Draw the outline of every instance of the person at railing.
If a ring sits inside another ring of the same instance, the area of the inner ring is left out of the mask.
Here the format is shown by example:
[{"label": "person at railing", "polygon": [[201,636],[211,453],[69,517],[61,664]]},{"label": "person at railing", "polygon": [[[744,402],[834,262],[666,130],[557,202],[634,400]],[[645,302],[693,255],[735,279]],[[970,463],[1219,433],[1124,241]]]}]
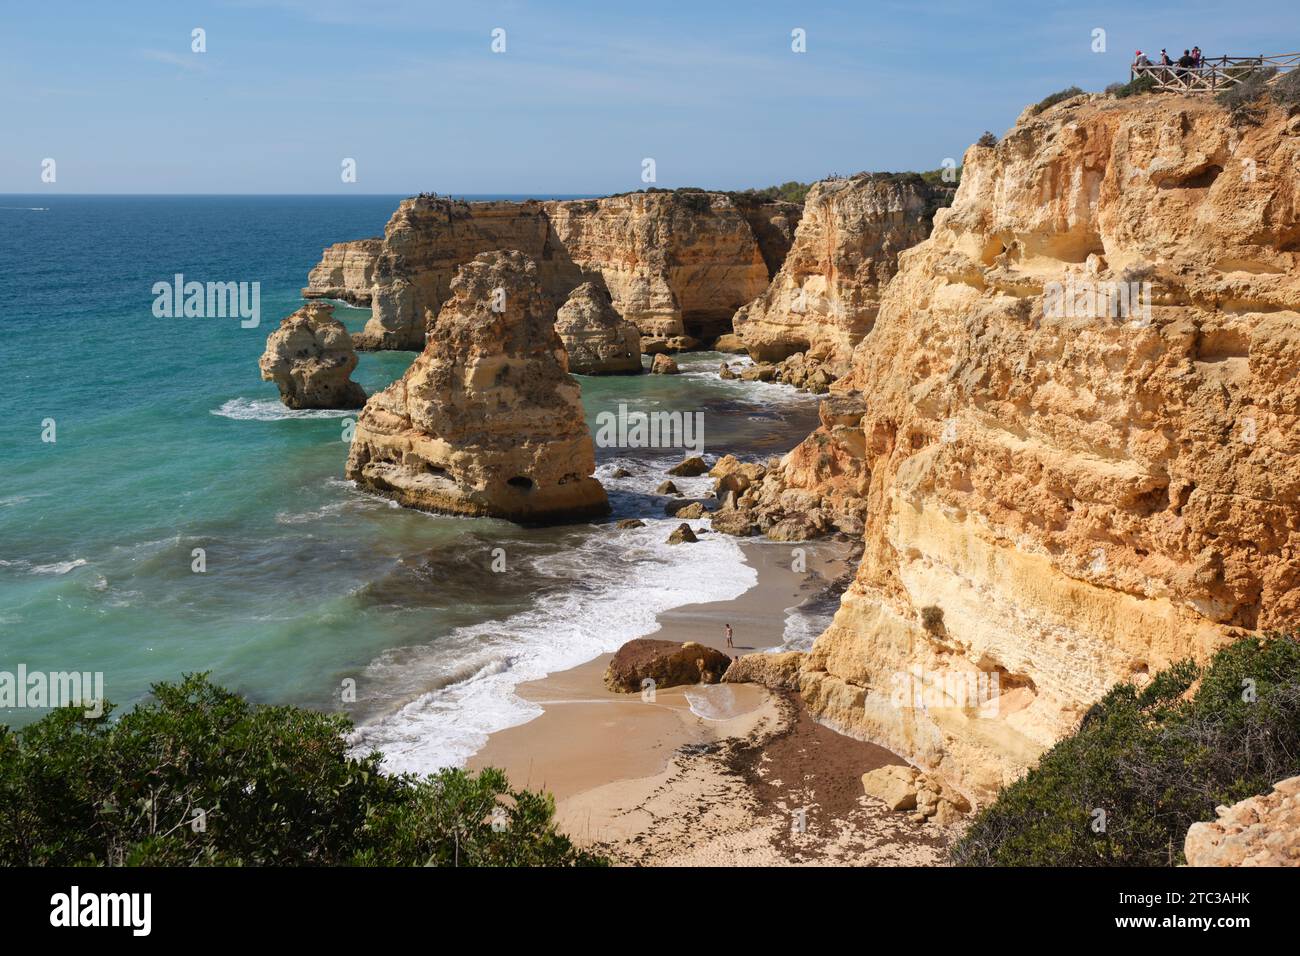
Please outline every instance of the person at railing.
[{"label": "person at railing", "polygon": [[1193,60],[1193,65],[1198,71],[1203,66],[1203,59],[1202,52],[1198,46],[1194,46],[1191,51],[1191,56]]},{"label": "person at railing", "polygon": [[1165,48],[1162,48],[1160,62],[1162,66],[1172,66],[1173,62]]},{"label": "person at railing", "polygon": [[1185,49],[1183,56],[1176,62],[1179,68],[1177,75],[1179,79],[1185,81],[1188,77],[1194,65],[1194,61],[1189,50]]},{"label": "person at railing", "polygon": [[1136,72],[1144,72],[1144,68],[1148,68],[1152,65],[1150,59],[1140,50],[1135,51],[1135,60],[1133,66]]}]

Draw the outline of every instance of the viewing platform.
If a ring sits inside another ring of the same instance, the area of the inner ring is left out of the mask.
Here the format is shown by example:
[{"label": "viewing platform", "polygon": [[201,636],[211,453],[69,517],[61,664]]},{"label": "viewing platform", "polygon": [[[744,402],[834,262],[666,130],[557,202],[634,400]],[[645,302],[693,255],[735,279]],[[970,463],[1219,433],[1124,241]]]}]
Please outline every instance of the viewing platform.
[{"label": "viewing platform", "polygon": [[1269,56],[1233,57],[1227,56],[1203,58],[1197,66],[1183,67],[1176,65],[1135,65],[1131,67],[1130,81],[1150,75],[1155,81],[1154,90],[1164,92],[1189,93],[1216,93],[1240,83],[1253,74],[1262,72],[1272,75],[1288,72],[1300,65],[1300,53]]}]

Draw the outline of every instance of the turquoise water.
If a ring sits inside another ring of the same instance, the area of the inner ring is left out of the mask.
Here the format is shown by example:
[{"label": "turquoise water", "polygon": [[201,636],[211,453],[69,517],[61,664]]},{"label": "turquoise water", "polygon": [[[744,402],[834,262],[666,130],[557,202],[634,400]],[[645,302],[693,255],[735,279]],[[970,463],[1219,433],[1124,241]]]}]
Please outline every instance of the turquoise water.
[{"label": "turquoise water", "polygon": [[[256,369],[268,333],[300,304],[299,291],[324,245],[379,233],[399,198],[0,197],[0,363],[8,382],[0,394],[0,669],[103,671],[107,697],[122,705],[139,700],[151,682],[201,670],[257,700],[351,710],[367,742],[410,754],[404,765],[424,767],[463,759],[486,731],[526,717],[508,692],[517,680],[585,659],[653,626],[653,609],[740,592],[753,581],[733,541],[713,540],[696,549],[667,549],[663,501],[649,493],[676,451],[598,449],[598,459],[618,517],[637,515],[654,519],[641,532],[615,532],[609,522],[558,529],[522,529],[504,522],[431,516],[394,507],[344,483],[343,413],[290,413]],[[775,387],[717,380],[717,355],[692,356],[682,377],[581,378],[589,418],[624,403],[636,410],[703,410],[707,451],[767,457],[788,450],[815,422],[815,403]],[[258,281],[261,288],[261,324],[247,329],[234,318],[155,318],[151,287],[178,272],[198,281]],[[371,393],[402,374],[414,353],[367,353],[354,377]],[[8,709],[0,719],[18,726],[41,715],[38,709]],[[358,330],[368,313],[340,307],[335,313]],[[503,549],[510,573],[491,573],[495,547]],[[355,704],[339,697],[345,680],[358,682]],[[206,552],[206,572],[192,570],[196,547]],[[610,478],[616,465],[635,471],[631,479]],[[56,441],[41,441],[51,418]]]}]

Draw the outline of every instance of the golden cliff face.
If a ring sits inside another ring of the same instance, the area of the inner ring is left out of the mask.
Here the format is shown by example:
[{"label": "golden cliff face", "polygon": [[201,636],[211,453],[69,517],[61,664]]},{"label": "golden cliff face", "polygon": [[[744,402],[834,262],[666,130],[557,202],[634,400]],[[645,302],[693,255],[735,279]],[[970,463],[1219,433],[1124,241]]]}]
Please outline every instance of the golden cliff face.
[{"label": "golden cliff face", "polygon": [[599,276],[610,292],[615,310],[651,338],[691,337],[706,340],[731,331],[731,317],[738,307],[763,291],[769,281],[767,268],[750,224],[729,197],[718,193],[631,193],[594,200],[547,202],[546,206],[558,246],[585,276]]},{"label": "golden cliff face", "polygon": [[[747,213],[763,228],[762,248],[745,214],[723,194],[658,192],[629,194],[594,200],[534,202],[466,202],[426,196],[404,199],[388,223],[373,266],[373,316],[356,339],[359,349],[423,349],[425,334],[447,297],[457,268],[484,251],[517,249],[536,263],[538,280],[557,305],[583,282],[594,281],[609,292],[615,311],[650,338],[710,338],[731,330],[730,320],[737,307],[762,292],[769,278],[763,255],[780,255],[782,231],[795,215],[782,204],[764,204]],[[336,245],[313,271],[311,288],[331,288],[340,254]]]},{"label": "golden cliff face", "polygon": [[816,183],[810,190],[790,249],[765,292],[735,315],[735,326],[752,358],[761,361],[779,361],[799,352],[838,375],[847,369],[854,347],[870,329],[879,308],[881,291],[896,272],[899,253],[925,239],[930,231],[932,191],[919,177],[862,174],[849,179],[833,179]]},{"label": "golden cliff face", "polygon": [[568,372],[567,361],[534,262],[516,251],[483,253],[461,267],[450,286],[451,296],[439,313],[427,347],[400,379],[370,398],[358,418],[345,473],[360,486],[418,509],[540,523],[584,519],[609,512],[605,491],[594,477],[594,444],[583,415],[579,385]]},{"label": "golden cliff face", "polygon": [[814,711],[834,726],[889,746],[980,798],[1021,773],[1116,681],[1138,680],[1185,656],[1205,657],[1234,631],[1294,623],[1300,608],[1300,123],[1274,110],[1259,125],[1236,128],[1212,101],[1148,96],[1134,102],[1082,96],[1035,116],[1027,112],[998,146],[970,148],[954,206],[937,214],[932,237],[904,255],[874,324],[835,391],[859,390],[867,401],[861,428],[868,482],[864,558],[833,624],[815,643],[801,686]]},{"label": "golden cliff face", "polygon": [[370,305],[376,263],[382,247],[382,240],[377,238],[334,243],[323,251],[322,261],[309,272],[307,287],[302,290],[303,298],[334,298],[360,306]]}]

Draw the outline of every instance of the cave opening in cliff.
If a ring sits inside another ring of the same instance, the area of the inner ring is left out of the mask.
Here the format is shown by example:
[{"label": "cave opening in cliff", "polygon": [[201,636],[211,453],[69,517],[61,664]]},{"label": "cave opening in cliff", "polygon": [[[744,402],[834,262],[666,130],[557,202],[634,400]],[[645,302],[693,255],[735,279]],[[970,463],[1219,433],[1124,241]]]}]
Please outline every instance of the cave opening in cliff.
[{"label": "cave opening in cliff", "polygon": [[507,484],[515,488],[526,491],[531,490],[534,486],[533,480],[525,476],[516,476],[507,480]]}]

